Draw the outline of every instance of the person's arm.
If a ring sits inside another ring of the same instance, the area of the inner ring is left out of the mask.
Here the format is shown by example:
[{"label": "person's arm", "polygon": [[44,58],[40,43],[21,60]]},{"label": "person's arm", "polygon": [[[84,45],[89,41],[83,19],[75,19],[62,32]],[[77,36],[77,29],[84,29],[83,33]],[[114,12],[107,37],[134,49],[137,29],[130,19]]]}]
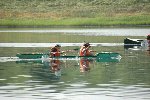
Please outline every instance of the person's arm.
[{"label": "person's arm", "polygon": [[97,52],[94,50],[90,50],[88,49],[92,46],[88,46],[86,49],[87,50],[89,50],[89,52]]},{"label": "person's arm", "polygon": [[83,48],[85,49],[81,49],[83,50],[81,51],[84,57],[85,56],[86,56],[87,51],[86,53],[87,49],[87,48]]}]

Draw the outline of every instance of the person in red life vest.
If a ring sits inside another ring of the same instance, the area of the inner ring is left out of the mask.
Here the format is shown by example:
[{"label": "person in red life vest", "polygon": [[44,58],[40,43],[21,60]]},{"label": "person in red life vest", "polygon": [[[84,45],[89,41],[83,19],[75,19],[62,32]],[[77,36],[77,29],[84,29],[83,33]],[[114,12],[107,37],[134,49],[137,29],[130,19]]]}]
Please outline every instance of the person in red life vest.
[{"label": "person in red life vest", "polygon": [[51,48],[50,52],[50,56],[53,57],[57,57],[61,55],[61,53],[62,53],[64,52],[60,50],[61,46],[57,44],[56,46],[55,44],[55,46]]},{"label": "person in red life vest", "polygon": [[88,49],[91,47],[89,43],[85,43],[83,44],[85,45],[81,46],[79,54],[79,56],[92,56],[93,54],[91,53],[96,51],[90,50]]},{"label": "person in red life vest", "polygon": [[[91,45],[90,47],[90,43],[84,43],[83,46],[81,46],[79,54],[79,56],[93,56],[93,53],[91,53],[96,51],[90,50]],[[90,65],[91,61],[90,60],[85,58],[81,58],[80,61],[80,72],[83,72],[90,71]]]}]

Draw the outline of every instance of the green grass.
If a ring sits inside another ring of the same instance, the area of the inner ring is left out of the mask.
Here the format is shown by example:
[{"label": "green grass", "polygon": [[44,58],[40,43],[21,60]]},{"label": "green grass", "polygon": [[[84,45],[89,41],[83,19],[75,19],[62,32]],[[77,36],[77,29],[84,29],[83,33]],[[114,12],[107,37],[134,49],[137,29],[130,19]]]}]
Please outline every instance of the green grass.
[{"label": "green grass", "polygon": [[106,26],[117,25],[115,26],[124,25],[150,25],[150,16],[148,15],[143,15],[141,16],[126,16],[110,17],[105,17],[89,18],[78,18],[56,19],[52,20],[54,19],[1,19],[0,21],[0,25],[15,26],[95,26],[93,25],[100,26]]},{"label": "green grass", "polygon": [[6,0],[1,0],[0,3],[0,26],[52,26],[111,26],[118,25],[116,26],[125,25],[150,25],[150,1],[148,0]]}]

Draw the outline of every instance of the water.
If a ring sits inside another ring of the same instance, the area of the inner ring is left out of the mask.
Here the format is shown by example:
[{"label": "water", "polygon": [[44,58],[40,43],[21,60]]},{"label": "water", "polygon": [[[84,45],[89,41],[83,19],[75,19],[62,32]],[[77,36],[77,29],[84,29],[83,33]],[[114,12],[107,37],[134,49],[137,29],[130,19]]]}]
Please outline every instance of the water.
[{"label": "water", "polygon": [[[36,48],[43,47],[52,47],[56,45],[57,44],[61,45],[62,47],[71,46],[81,46],[84,44],[82,43],[0,43],[0,47],[38,47]],[[123,43],[90,43],[91,46],[122,46],[125,44]]]},{"label": "water", "polygon": [[99,36],[104,36],[102,35],[107,36],[145,36],[149,34],[150,33],[150,29],[144,28],[139,28],[141,29],[137,28],[110,28],[94,29],[78,29],[80,28],[74,29],[55,29],[51,28],[53,29],[43,29],[45,30],[41,29],[16,29],[18,30],[14,29],[16,30],[12,29],[8,29],[0,30],[0,32],[7,33],[17,33],[15,32],[20,33],[67,33],[74,34],[85,35],[96,36],[94,35]]},{"label": "water", "polygon": [[[150,59],[150,52],[141,48],[137,49],[124,49],[123,45],[113,45],[110,43],[106,43],[110,45],[99,45],[91,49],[96,49],[102,51],[107,51],[118,52],[122,57],[120,61],[116,62],[99,62],[95,60],[91,61],[82,61],[78,59],[72,60],[67,60],[53,61],[51,60],[46,62],[36,61],[37,62],[29,61],[31,62],[15,61],[17,60],[12,61],[0,62],[0,99],[5,100],[21,100],[19,99],[28,100],[37,100],[41,99],[50,100],[78,100],[82,99],[91,100],[127,100],[149,100],[150,98]],[[5,47],[1,46],[0,49],[1,52],[0,57],[14,57],[16,53],[20,52],[23,53],[27,51],[35,51],[42,50],[34,46],[33,48],[19,47]],[[81,63],[86,65],[86,69],[81,66]],[[75,55],[76,53],[70,53]]]},{"label": "water", "polygon": [[80,68],[78,60],[71,60],[61,61],[60,70],[56,71],[52,71],[52,68],[49,63],[36,63],[28,62],[30,63],[16,62],[1,62],[0,65],[0,94],[2,99],[32,99],[30,100],[39,99],[49,99],[53,100],[62,99],[70,100],[83,99],[83,97],[89,100],[94,99],[99,100],[99,98],[103,99],[112,100],[128,99],[129,100],[149,100],[150,98],[149,91],[150,93],[150,85],[149,78],[150,80],[149,70],[150,72],[149,64],[150,64],[148,55],[141,51],[127,51],[125,50],[120,61],[121,62],[99,62],[93,61],[90,65],[90,70],[82,72]]}]

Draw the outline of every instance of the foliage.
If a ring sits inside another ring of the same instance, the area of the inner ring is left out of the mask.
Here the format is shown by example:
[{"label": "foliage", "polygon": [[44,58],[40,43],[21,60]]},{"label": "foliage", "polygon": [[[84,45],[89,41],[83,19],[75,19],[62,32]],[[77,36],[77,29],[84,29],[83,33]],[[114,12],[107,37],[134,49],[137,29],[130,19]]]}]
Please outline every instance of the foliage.
[{"label": "foliage", "polygon": [[142,16],[126,16],[110,17],[104,17],[88,18],[70,18],[54,19],[15,19],[17,18],[11,19],[2,19],[0,20],[1,24],[1,25],[14,26],[96,26],[94,25],[99,26],[105,26],[120,25],[124,26],[133,25],[149,25],[150,23],[150,16],[144,15]]},{"label": "foliage", "polygon": [[[66,25],[66,21],[68,26],[69,25],[85,25],[83,24],[90,25],[88,24],[93,25],[93,24],[98,25],[103,25],[116,24],[114,23],[120,24],[149,24],[150,8],[150,0],[6,0],[1,0],[0,3],[0,19],[4,19],[5,20],[1,20],[1,25],[7,25],[7,23],[11,22],[11,24],[18,25],[15,23],[18,23],[17,19],[21,20],[22,21],[18,24],[20,25],[24,24],[24,25],[28,24],[30,25],[31,20],[34,20],[34,22],[38,20],[39,20],[38,23],[35,23],[36,25],[41,24],[41,25],[45,24],[50,25],[54,24],[55,25]],[[45,23],[45,19],[47,22],[47,20],[51,23]],[[131,18],[131,22],[127,21]],[[146,17],[147,21],[142,16]],[[133,22],[134,19],[134,23]]]}]

